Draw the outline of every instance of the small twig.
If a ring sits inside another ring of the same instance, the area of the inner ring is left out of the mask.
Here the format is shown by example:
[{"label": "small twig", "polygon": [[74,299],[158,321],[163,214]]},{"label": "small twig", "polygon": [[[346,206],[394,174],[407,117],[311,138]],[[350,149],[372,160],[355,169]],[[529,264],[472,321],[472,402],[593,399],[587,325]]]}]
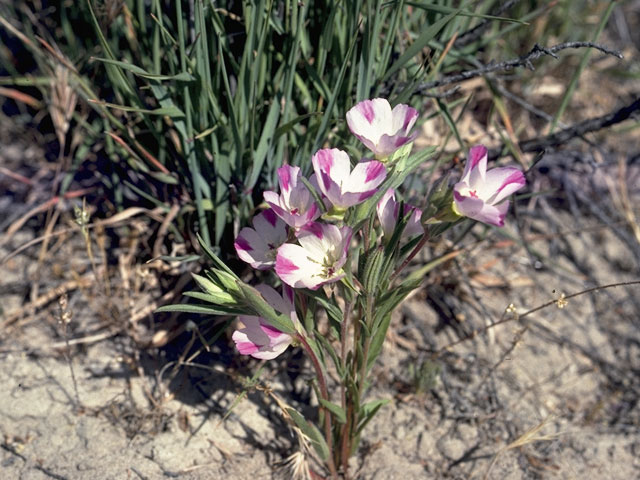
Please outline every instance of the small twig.
[{"label": "small twig", "polygon": [[[541,138],[532,139],[519,142],[519,147],[522,152],[535,152],[542,151],[548,148],[564,144],[573,138],[582,136],[588,133],[602,129],[624,121],[636,115],[640,110],[640,98],[637,98],[634,102],[613,112],[599,117],[591,118],[559,131]],[[488,159],[495,159],[502,155],[505,146],[504,145],[499,148],[491,149],[488,154]]]},{"label": "small twig", "polygon": [[524,67],[534,70],[532,61],[537,59],[545,55],[549,55],[557,59],[555,53],[562,50],[572,48],[594,48],[606,54],[622,59],[623,57],[621,53],[599,44],[591,42],[567,42],[546,48],[536,44],[529,53],[517,58],[497,63],[491,63],[476,69],[465,71],[436,80],[418,85],[414,93],[423,95],[427,90],[464,81],[498,71],[508,71],[520,67]]},{"label": "small twig", "polygon": [[[531,309],[522,314],[511,317],[505,317],[480,329],[475,330],[464,337],[436,351],[423,349],[432,353],[433,358],[436,358],[446,351],[449,351],[451,348],[474,338],[478,335],[487,331],[497,326],[517,320],[520,320],[536,312],[555,304],[558,305],[558,299],[554,299]],[[561,297],[563,302],[575,297],[594,292],[611,288],[627,286],[633,286],[640,285],[640,280],[621,282],[593,287],[585,290]]]},{"label": "small twig", "polygon": [[4,329],[22,318],[25,312],[32,310],[34,311],[43,307],[54,300],[77,288],[87,288],[91,283],[91,281],[87,275],[76,280],[70,280],[49,291],[28,304],[8,314],[0,326]]},{"label": "small twig", "polygon": [[422,95],[423,97],[434,98],[443,99],[441,98],[446,98],[456,93],[461,87],[458,85],[441,93],[427,92],[423,93]]}]

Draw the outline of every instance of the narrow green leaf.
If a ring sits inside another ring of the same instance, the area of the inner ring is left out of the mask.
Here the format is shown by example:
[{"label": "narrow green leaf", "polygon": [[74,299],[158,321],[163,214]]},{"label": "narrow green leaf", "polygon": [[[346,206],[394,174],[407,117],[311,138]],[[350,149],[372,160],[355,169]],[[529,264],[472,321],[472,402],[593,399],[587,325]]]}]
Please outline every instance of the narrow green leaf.
[{"label": "narrow green leaf", "polygon": [[279,102],[274,98],[268,113],[267,118],[264,124],[261,136],[254,154],[250,168],[249,174],[245,183],[245,190],[248,191],[252,190],[256,183],[261,172],[269,149],[273,147],[275,140],[275,132],[279,117],[280,109]]},{"label": "narrow green leaf", "polygon": [[[461,9],[458,15],[468,17],[485,19],[486,20],[494,20],[527,25],[527,22],[518,19],[475,13],[468,10]],[[406,4],[421,9],[446,14],[456,11],[455,8],[443,5],[439,5],[432,3],[428,3],[413,1],[406,1]],[[388,2],[387,5],[391,3],[393,2]]]},{"label": "narrow green leaf", "polygon": [[391,399],[378,399],[373,401],[365,403],[361,408],[359,414],[361,420],[358,425],[357,434],[360,434],[365,427],[371,420],[375,415],[381,407],[391,402]]},{"label": "narrow green leaf", "polygon": [[287,408],[286,410],[297,426],[309,439],[312,443],[318,454],[323,461],[326,461],[329,457],[330,453],[326,442],[318,428],[314,425],[306,420],[299,412],[292,408]]},{"label": "narrow green leaf", "polygon": [[258,316],[263,318],[274,327],[284,333],[295,334],[296,330],[294,325],[290,318],[285,315],[277,313],[264,299],[256,289],[237,279],[236,283],[242,293],[243,294],[248,306],[252,308]]},{"label": "narrow green leaf", "polygon": [[91,102],[104,106],[111,108],[129,112],[133,112],[145,114],[150,115],[157,115],[168,116],[174,118],[181,118],[185,116],[184,112],[182,112],[179,108],[175,106],[169,107],[163,107],[151,110],[142,108],[120,105],[115,104],[106,102]]},{"label": "narrow green leaf", "polygon": [[208,257],[213,261],[217,268],[222,270],[231,275],[237,279],[239,279],[231,269],[214,253],[201,236],[197,233],[197,238],[200,245],[203,250]]},{"label": "narrow green leaf", "polygon": [[338,405],[328,401],[322,398],[319,399],[320,404],[329,410],[334,416],[338,422],[342,424],[346,423],[346,414],[343,408]]},{"label": "narrow green leaf", "polygon": [[195,77],[187,72],[182,72],[175,75],[170,75],[152,74],[140,67],[126,62],[104,58],[96,57],[92,57],[91,60],[93,60],[108,64],[117,66],[125,70],[129,71],[138,76],[149,79],[159,81],[166,80],[170,80],[186,82],[190,82],[195,81]]},{"label": "narrow green leaf", "polygon": [[450,21],[458,15],[463,10],[459,8],[434,23],[424,30],[420,35],[413,43],[388,70],[383,78],[383,81],[388,80],[392,75],[403,67],[423,49],[447,24]]},{"label": "narrow green leaf", "polygon": [[170,312],[171,313],[177,312],[186,313],[192,313],[210,315],[229,315],[229,312],[217,309],[217,308],[206,305],[182,304],[177,304],[175,305],[167,305],[157,308],[154,313]]}]

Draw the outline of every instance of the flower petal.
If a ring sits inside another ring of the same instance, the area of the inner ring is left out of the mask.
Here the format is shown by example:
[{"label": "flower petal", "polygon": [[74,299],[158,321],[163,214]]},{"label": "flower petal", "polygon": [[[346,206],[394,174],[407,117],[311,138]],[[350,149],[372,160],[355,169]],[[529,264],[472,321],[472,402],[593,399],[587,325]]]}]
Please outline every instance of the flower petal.
[{"label": "flower petal", "polygon": [[526,180],[522,171],[514,167],[504,167],[490,170],[486,173],[485,182],[480,190],[478,190],[478,195],[482,198],[487,198],[488,203],[497,204],[507,197],[514,193],[526,184]]},{"label": "flower petal", "polygon": [[276,273],[281,280],[288,285],[295,288],[304,288],[317,289],[323,282],[322,274],[323,268],[321,263],[315,261],[308,257],[308,253],[302,246],[286,243],[278,249],[275,269]]},{"label": "flower petal", "polygon": [[268,258],[269,247],[261,236],[252,228],[244,227],[239,233],[234,243],[234,246],[240,259],[248,263],[255,269],[269,269],[274,263],[274,259]]},{"label": "flower petal", "polygon": [[385,133],[389,134],[393,124],[393,117],[391,107],[387,99],[377,98],[372,100],[365,100],[359,103],[349,110],[346,115],[347,122],[351,132],[365,144],[370,150],[374,151],[380,137]]},{"label": "flower petal", "polygon": [[379,201],[377,205],[377,215],[385,237],[390,237],[393,232],[397,221],[398,205],[395,199],[395,190],[390,188],[385,193]]},{"label": "flower petal", "polygon": [[326,196],[333,205],[345,208],[342,201],[343,185],[347,183],[350,175],[351,165],[349,157],[347,153],[338,149],[321,149],[312,156],[312,162],[320,191]]},{"label": "flower petal", "polygon": [[361,162],[356,165],[348,178],[347,182],[342,187],[343,192],[358,193],[362,193],[375,191],[379,185],[383,182],[386,176],[386,169],[382,162],[374,161]]},{"label": "flower petal", "polygon": [[273,359],[284,351],[292,341],[292,337],[282,332],[267,324],[264,320],[259,317],[253,316],[241,316],[237,319],[244,325],[233,333],[232,338],[235,343],[238,350],[241,354],[250,355],[255,358],[264,359]]},{"label": "flower petal", "polygon": [[478,221],[501,227],[504,225],[504,220],[508,207],[509,202],[507,201],[497,205],[491,205],[476,197],[464,196],[458,193],[454,186],[454,200],[457,208],[461,214]]},{"label": "flower petal", "polygon": [[488,151],[486,147],[482,145],[477,145],[470,149],[466,165],[461,180],[467,182],[473,190],[480,184],[484,182],[487,165],[487,159]]},{"label": "flower petal", "polygon": [[405,104],[397,104],[392,111],[392,130],[386,133],[406,135],[411,129],[415,123],[419,115],[417,110]]}]

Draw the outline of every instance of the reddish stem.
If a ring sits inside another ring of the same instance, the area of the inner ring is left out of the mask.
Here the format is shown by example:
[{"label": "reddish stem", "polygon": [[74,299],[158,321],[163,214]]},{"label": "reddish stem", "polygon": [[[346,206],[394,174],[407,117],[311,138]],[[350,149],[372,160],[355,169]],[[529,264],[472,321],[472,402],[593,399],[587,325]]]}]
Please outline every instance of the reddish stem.
[{"label": "reddish stem", "polygon": [[[301,343],[303,347],[311,359],[315,369],[319,387],[322,398],[329,403],[330,400],[323,370],[317,357],[303,335],[298,334],[297,338]],[[337,480],[337,472],[333,458],[333,447],[331,421],[331,413],[327,408],[320,406],[324,413],[325,420],[324,424],[325,430],[325,438],[329,452],[328,465],[332,478]]]}]

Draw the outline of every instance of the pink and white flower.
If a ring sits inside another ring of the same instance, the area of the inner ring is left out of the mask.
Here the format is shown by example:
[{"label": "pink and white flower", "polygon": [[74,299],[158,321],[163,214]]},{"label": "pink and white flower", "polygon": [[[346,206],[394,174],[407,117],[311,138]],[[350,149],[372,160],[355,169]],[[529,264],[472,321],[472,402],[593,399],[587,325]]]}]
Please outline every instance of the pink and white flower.
[{"label": "pink and white flower", "polygon": [[[255,316],[239,316],[238,320],[244,325],[233,333],[232,338],[239,352],[244,355],[250,355],[255,358],[267,360],[272,359],[284,352],[291,343],[293,339],[291,335],[284,333],[270,325],[265,319]],[[298,322],[294,304],[294,291],[289,287],[283,285],[283,295],[281,295],[271,287],[266,285],[258,285],[256,288],[267,302],[277,311],[290,316],[294,323]]]},{"label": "pink and white flower", "polygon": [[392,109],[387,99],[377,98],[375,99],[362,101],[349,110],[346,115],[348,126],[353,134],[380,159],[387,157],[404,145],[414,140],[417,134],[409,134],[418,117],[418,111],[409,106],[404,104],[397,105]]},{"label": "pink and white flower", "polygon": [[337,209],[345,209],[362,202],[373,195],[376,191],[378,186],[385,180],[386,170],[382,163],[374,160],[358,163],[351,171],[351,164],[348,154],[340,149],[321,149],[313,155],[312,162],[316,176],[319,189]]},{"label": "pink and white flower", "polygon": [[[285,223],[297,229],[313,221],[320,216],[321,212],[315,203],[313,197],[307,188],[300,179],[301,175],[300,168],[286,165],[278,169],[278,173],[280,189],[280,195],[272,191],[266,191],[263,195],[266,202]],[[311,181],[312,185],[315,181],[312,177]]]},{"label": "pink and white flower", "polygon": [[275,214],[273,210],[264,210],[252,219],[253,228],[245,227],[239,233],[234,243],[235,248],[239,257],[244,261],[248,263],[254,268],[263,270],[271,268],[275,263],[277,249],[287,240],[288,234],[286,224]]},{"label": "pink and white flower", "polygon": [[340,228],[331,224],[312,223],[300,229],[298,236],[299,245],[286,243],[278,249],[275,271],[283,282],[295,288],[304,288],[317,289],[322,285],[340,280],[344,275],[342,268],[347,259],[347,254],[352,235],[352,229],[346,226]]},{"label": "pink and white flower", "polygon": [[477,145],[470,149],[469,156],[461,180],[454,185],[454,199],[453,208],[456,213],[479,221],[497,226],[503,226],[509,202],[506,198],[524,186],[526,182],[524,175],[520,170],[514,167],[497,168],[487,171],[487,148],[482,145]]},{"label": "pink and white flower", "polygon": [[[394,189],[388,189],[380,200],[377,205],[377,214],[383,231],[383,235],[388,238],[392,235],[398,222],[400,203],[395,201],[395,193]],[[411,211],[411,215],[401,235],[401,239],[407,239],[425,233],[421,223],[421,211],[415,207],[405,204],[403,208],[403,217],[408,215]]]}]

